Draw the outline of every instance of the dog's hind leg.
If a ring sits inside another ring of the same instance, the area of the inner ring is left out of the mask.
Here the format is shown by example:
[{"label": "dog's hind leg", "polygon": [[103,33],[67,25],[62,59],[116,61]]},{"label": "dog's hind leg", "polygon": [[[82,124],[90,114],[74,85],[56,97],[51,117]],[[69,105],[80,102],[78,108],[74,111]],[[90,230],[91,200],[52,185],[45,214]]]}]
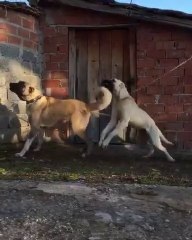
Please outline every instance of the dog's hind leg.
[{"label": "dog's hind leg", "polygon": [[86,130],[89,122],[90,114],[88,114],[82,118],[82,117],[78,115],[73,115],[71,119],[73,133],[78,136],[83,140],[85,141],[86,145],[86,150],[82,153],[82,157],[84,157],[91,154],[93,146],[93,142],[92,141],[87,135]]},{"label": "dog's hind leg", "polygon": [[158,130],[157,126],[154,126],[152,127],[148,130],[147,131],[149,135],[154,146],[158,149],[164,152],[166,156],[168,161],[174,162],[175,160],[171,157],[166,148],[162,145],[159,134],[159,128]]},{"label": "dog's hind leg", "polygon": [[41,128],[37,136],[38,140],[37,146],[36,147],[33,151],[35,152],[40,151],[43,141],[44,134],[44,130],[42,129]]},{"label": "dog's hind leg", "polygon": [[152,156],[154,152],[154,148],[150,141],[148,141],[147,144],[149,147],[149,152],[144,156],[142,157],[147,158],[148,158]]}]

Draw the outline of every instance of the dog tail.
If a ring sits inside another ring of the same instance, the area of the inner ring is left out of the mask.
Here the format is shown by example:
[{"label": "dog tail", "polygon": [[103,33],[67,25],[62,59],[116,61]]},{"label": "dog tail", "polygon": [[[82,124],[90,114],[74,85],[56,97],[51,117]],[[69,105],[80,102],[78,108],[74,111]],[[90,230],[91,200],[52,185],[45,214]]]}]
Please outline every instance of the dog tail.
[{"label": "dog tail", "polygon": [[160,130],[161,129],[158,129],[159,135],[161,140],[165,143],[171,145],[175,145],[167,139],[162,133]]},{"label": "dog tail", "polygon": [[112,94],[111,93],[108,89],[104,87],[100,87],[97,92],[96,97],[96,102],[88,104],[87,105],[88,110],[93,114],[96,115],[100,114],[99,113],[99,111],[103,110],[109,106],[111,102],[112,98]]}]

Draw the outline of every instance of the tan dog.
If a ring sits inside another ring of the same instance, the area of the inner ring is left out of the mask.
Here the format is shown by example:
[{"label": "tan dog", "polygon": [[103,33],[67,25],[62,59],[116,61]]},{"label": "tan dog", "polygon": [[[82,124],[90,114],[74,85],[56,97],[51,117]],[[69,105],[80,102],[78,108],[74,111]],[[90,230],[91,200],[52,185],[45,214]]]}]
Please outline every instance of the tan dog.
[{"label": "tan dog", "polygon": [[92,141],[88,138],[86,134],[86,130],[91,114],[95,111],[99,111],[104,109],[111,103],[112,96],[109,90],[103,87],[100,88],[95,103],[87,104],[81,101],[72,99],[62,100],[56,99],[52,97],[47,97],[42,95],[40,91],[33,87],[28,83],[21,81],[17,83],[10,83],[10,90],[16,94],[21,100],[26,101],[27,105],[27,112],[29,117],[29,121],[31,126],[31,130],[22,150],[15,155],[18,156],[23,157],[30,147],[35,138],[38,137],[38,145],[35,151],[40,150],[43,140],[43,132],[41,129],[42,126],[46,126],[50,127],[62,121],[70,121],[72,126],[73,133],[78,136],[85,141],[87,145],[87,149],[83,156],[86,154],[90,154],[92,147]]},{"label": "tan dog", "polygon": [[[112,109],[111,120],[103,131],[99,142],[99,146],[107,147],[113,137],[117,135],[120,131],[125,129],[129,125],[135,128],[141,129],[145,129],[148,134],[153,145],[158,149],[164,152],[166,156],[169,161],[175,161],[169,154],[166,149],[161,142],[162,141],[168,144],[173,145],[170,141],[168,141],[159,129],[152,118],[143,110],[136,104],[135,100],[131,97],[126,88],[124,83],[117,79],[111,80],[104,80],[101,85],[107,88],[111,91],[113,97],[112,104]],[[153,155],[154,150],[153,147],[148,155],[149,156]]]}]

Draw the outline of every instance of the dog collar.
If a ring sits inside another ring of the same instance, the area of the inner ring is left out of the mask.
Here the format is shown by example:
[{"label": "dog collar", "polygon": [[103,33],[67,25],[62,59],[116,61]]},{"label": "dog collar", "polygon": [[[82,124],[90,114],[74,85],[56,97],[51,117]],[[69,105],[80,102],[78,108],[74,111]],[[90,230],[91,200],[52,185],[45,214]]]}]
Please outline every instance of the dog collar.
[{"label": "dog collar", "polygon": [[27,101],[26,102],[27,106],[29,104],[36,103],[38,100],[42,98],[42,96],[40,95],[35,98],[31,100]]}]

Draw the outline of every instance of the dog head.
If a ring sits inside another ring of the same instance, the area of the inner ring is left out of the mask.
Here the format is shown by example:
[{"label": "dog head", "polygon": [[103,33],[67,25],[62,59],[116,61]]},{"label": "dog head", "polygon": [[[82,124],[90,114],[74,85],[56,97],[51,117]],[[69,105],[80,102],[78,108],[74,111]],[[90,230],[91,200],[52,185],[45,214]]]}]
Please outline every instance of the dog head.
[{"label": "dog head", "polygon": [[10,91],[14,92],[20,99],[24,101],[28,101],[32,99],[33,98],[33,94],[35,90],[34,87],[30,86],[30,84],[26,82],[22,81],[20,81],[16,83],[10,83]]},{"label": "dog head", "polygon": [[104,86],[105,87],[117,97],[121,99],[122,98],[126,97],[128,94],[128,92],[125,85],[121,80],[114,78],[115,79],[107,80],[103,80],[101,84],[101,86]]}]

